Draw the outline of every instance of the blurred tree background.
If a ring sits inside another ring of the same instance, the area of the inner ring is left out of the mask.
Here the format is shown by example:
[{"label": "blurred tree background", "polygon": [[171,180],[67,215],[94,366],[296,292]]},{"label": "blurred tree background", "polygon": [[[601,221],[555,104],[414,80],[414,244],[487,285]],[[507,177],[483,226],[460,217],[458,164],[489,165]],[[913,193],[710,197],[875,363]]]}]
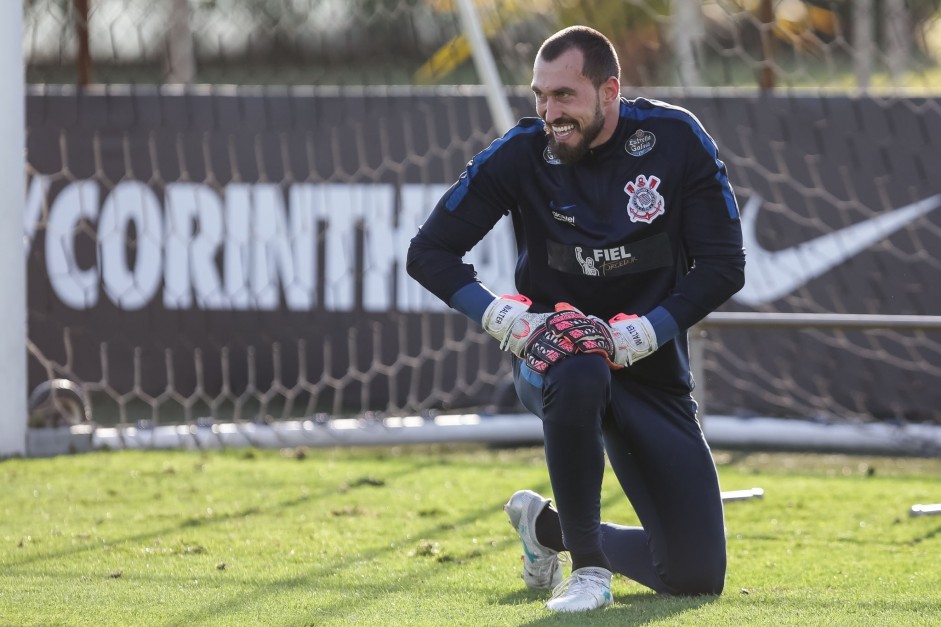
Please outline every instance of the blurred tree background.
[{"label": "blurred tree background", "polygon": [[[25,0],[24,43],[29,83],[201,83],[323,85],[479,84],[455,0],[108,0]],[[891,85],[930,91],[941,83],[941,0],[561,0],[472,0],[504,81],[514,85],[528,85],[534,52],[547,35],[568,24],[588,24],[608,34],[620,52],[625,86],[764,86],[769,79],[776,87],[865,88]]]}]

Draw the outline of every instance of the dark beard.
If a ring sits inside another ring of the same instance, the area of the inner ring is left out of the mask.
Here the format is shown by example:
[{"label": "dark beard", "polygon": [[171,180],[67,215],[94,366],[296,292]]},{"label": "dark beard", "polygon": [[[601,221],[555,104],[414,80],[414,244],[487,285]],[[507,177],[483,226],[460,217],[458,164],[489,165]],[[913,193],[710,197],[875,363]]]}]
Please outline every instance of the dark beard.
[{"label": "dark beard", "polygon": [[597,138],[604,126],[604,117],[599,100],[596,107],[595,116],[589,125],[580,129],[582,137],[580,141],[573,146],[557,143],[547,124],[546,128],[550,150],[559,161],[564,164],[570,164],[579,161],[589,152],[591,143]]}]

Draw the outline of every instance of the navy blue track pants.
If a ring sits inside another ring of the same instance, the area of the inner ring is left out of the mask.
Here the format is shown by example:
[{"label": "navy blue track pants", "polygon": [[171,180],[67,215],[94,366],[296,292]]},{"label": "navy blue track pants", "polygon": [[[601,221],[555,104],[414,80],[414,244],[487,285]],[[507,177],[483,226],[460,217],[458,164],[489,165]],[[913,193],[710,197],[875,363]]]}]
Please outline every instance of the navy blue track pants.
[{"label": "navy blue track pants", "polygon": [[[696,417],[696,404],[690,395],[678,395],[638,383],[624,373],[613,373],[602,358],[592,355],[574,355],[553,366],[541,377],[516,360],[514,371],[516,390],[524,406],[542,419],[549,476],[565,546],[572,554],[603,551],[613,570],[656,591],[680,595],[721,593],[727,565],[723,508],[715,464]],[[600,492],[603,478],[605,451],[618,480],[643,526],[629,527],[601,521]]]}]

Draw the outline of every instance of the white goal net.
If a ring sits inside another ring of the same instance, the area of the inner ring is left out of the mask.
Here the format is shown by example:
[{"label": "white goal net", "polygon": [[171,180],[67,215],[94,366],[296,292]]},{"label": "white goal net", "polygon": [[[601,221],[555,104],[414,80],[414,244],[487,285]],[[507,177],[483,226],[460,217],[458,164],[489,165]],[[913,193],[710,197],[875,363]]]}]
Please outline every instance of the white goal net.
[{"label": "white goal net", "polygon": [[[509,363],[485,334],[424,292],[403,273],[407,241],[467,160],[497,136],[454,2],[443,0],[145,2],[141,0],[89,0],[87,15],[71,0],[26,1],[24,43],[27,65],[27,246],[30,391],[34,393],[33,427],[89,420],[98,426],[241,425],[287,421],[520,411],[508,379]],[[937,316],[941,311],[937,277],[941,264],[941,184],[937,166],[941,134],[940,68],[941,20],[937,1],[668,1],[570,2],[474,2],[515,116],[533,115],[527,86],[534,52],[545,36],[570,23],[592,24],[613,38],[623,61],[625,96],[659,97],[692,110],[716,139],[741,205],[749,251],[747,286],[722,311]],[[706,328],[700,374],[710,414],[941,425],[941,331],[925,328]],[[502,224],[470,258],[490,288],[511,292],[515,250],[509,224]]]}]

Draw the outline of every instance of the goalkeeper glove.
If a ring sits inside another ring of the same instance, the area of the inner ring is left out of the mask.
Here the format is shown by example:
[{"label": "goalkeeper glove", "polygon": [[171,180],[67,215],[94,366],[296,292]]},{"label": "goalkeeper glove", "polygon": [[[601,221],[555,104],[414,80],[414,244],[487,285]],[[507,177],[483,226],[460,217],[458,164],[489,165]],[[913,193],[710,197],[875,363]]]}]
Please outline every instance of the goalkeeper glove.
[{"label": "goalkeeper glove", "polygon": [[[658,349],[656,334],[646,317],[623,314],[615,315],[608,323],[595,316],[587,316],[587,320],[591,323],[594,333],[580,325],[561,331],[562,335],[573,343],[577,352],[600,355],[606,358],[610,367],[615,370],[624,368],[649,355]],[[560,303],[557,307],[563,306],[573,309],[567,303]]]},{"label": "goalkeeper glove", "polygon": [[579,326],[591,326],[591,322],[582,313],[563,303],[556,306],[556,313],[528,313],[531,302],[527,297],[520,295],[506,295],[494,300],[484,312],[482,323],[485,330],[500,342],[500,348],[519,357],[534,371],[544,373],[550,366],[575,353],[577,348],[564,334],[572,335],[572,328]]},{"label": "goalkeeper glove", "polygon": [[612,369],[620,369],[631,365],[655,352],[658,347],[655,331],[646,317],[626,314],[621,313],[615,316],[607,323],[595,318],[596,322],[610,333],[611,341],[613,348],[606,356]]}]

